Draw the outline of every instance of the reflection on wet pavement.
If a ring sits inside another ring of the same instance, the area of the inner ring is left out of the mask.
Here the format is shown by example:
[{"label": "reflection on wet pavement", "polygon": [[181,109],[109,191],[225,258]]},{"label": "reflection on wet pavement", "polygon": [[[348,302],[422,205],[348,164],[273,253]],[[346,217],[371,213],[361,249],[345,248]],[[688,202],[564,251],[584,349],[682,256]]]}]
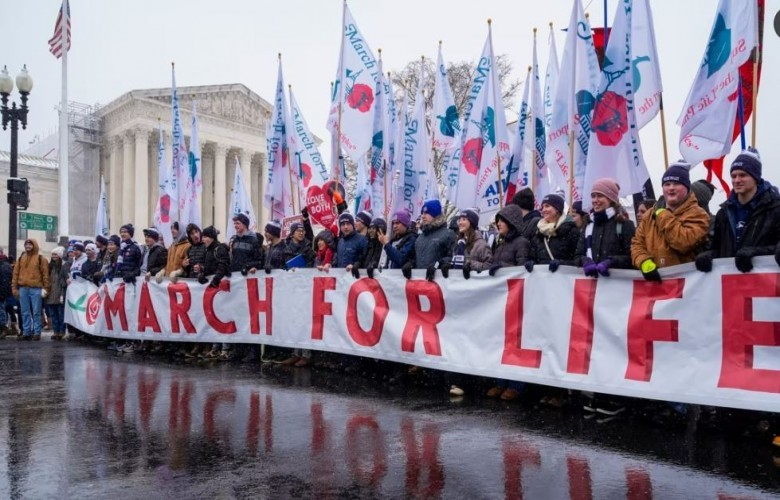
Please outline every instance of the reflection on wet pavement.
[{"label": "reflection on wet pavement", "polygon": [[537,411],[480,399],[454,404],[436,391],[377,387],[365,381],[326,372],[289,369],[277,366],[182,365],[169,360],[110,354],[97,348],[70,344],[23,344],[0,342],[0,455],[0,495],[4,498],[109,498],[117,494],[124,498],[563,498],[577,499],[608,498],[766,498],[776,494],[780,475],[772,462],[771,451],[751,443],[704,434],[636,426],[619,420],[605,425],[585,421],[578,415],[552,411]]}]

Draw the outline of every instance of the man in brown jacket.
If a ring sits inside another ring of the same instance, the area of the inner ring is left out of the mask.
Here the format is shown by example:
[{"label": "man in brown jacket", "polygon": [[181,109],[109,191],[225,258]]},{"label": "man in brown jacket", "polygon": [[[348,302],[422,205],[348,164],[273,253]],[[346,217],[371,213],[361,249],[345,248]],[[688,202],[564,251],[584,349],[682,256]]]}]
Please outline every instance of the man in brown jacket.
[{"label": "man in brown jacket", "polygon": [[42,302],[49,292],[50,288],[48,265],[48,261],[40,255],[37,240],[28,238],[24,243],[25,251],[17,261],[14,267],[12,281],[12,294],[20,300],[23,321],[22,340],[40,340],[42,328]]},{"label": "man in brown jacket", "polygon": [[661,277],[657,269],[695,261],[697,253],[706,242],[710,217],[698,204],[695,194],[690,191],[689,165],[680,161],[669,167],[662,177],[663,196],[645,217],[637,229],[631,247],[632,265],[641,270],[645,279],[652,281],[661,281]]},{"label": "man in brown jacket", "polygon": [[173,275],[174,272],[183,270],[183,262],[187,255],[190,244],[186,234],[181,234],[178,222],[174,222],[171,227],[173,238],[173,244],[169,247],[167,257],[167,263],[165,269],[161,270],[155,277],[156,283],[161,283],[164,276],[172,277],[172,281],[176,281],[178,275]]}]

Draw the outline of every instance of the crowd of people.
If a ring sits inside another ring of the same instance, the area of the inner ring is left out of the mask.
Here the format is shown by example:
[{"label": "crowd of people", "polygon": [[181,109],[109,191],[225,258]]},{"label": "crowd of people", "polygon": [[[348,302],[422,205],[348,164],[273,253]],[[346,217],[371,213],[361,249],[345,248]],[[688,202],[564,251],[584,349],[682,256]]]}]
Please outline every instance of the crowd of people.
[{"label": "crowd of people", "polygon": [[[751,272],[753,256],[773,255],[780,266],[780,193],[762,177],[762,160],[754,149],[741,153],[731,164],[732,192],[713,217],[708,207],[715,188],[704,180],[691,183],[688,165],[680,161],[667,167],[661,180],[663,196],[657,200],[646,200],[637,207],[636,226],[620,204],[620,185],[612,178],[597,179],[590,194],[592,209],[585,213],[578,201],[567,212],[563,196],[550,194],[537,201],[531,188],[522,189],[496,215],[491,231],[482,233],[478,210],[464,207],[448,222],[438,199],[424,202],[418,221],[406,210],[397,211],[388,222],[363,210],[354,216],[339,202],[337,224],[315,235],[305,207],[302,211],[302,222],[293,223],[284,239],[279,221],[267,222],[261,234],[251,231],[249,217],[240,213],[233,218],[235,234],[227,243],[220,242],[218,229],[190,224],[185,227],[172,226],[174,242],[166,249],[156,228],[143,229],[144,245],[135,242],[133,224],[122,225],[118,235],[96,237],[94,241],[70,241],[68,248],[56,247],[48,260],[41,256],[35,239],[25,240],[23,253],[14,266],[4,254],[0,259],[0,337],[10,333],[22,340],[40,340],[44,308],[55,340],[77,338],[84,335],[63,322],[66,287],[78,277],[98,283],[119,279],[131,284],[138,280],[191,279],[215,288],[232,273],[247,275],[292,267],[311,267],[327,273],[340,268],[359,279],[362,272],[371,279],[378,268],[400,269],[408,280],[415,269],[424,270],[426,279],[446,278],[456,269],[467,280],[474,273],[486,272],[493,277],[503,267],[524,266],[528,273],[542,265],[554,273],[562,266],[578,266],[586,276],[605,280],[613,269],[639,269],[646,280],[662,281],[659,269],[693,261],[700,272],[711,272],[714,258],[731,258],[740,272]],[[168,353],[190,358],[255,362],[272,358],[286,366],[305,367],[313,362],[312,351],[275,349],[263,353],[258,345],[144,342],[109,345],[120,352]],[[420,373],[421,369],[318,353],[315,361],[328,368],[377,373],[391,381]],[[583,392],[581,402],[585,412],[616,415],[626,407],[621,399]],[[528,392],[526,384],[498,379],[482,387],[487,396],[509,401],[521,398]],[[453,396],[462,396],[474,377],[443,373],[439,378]],[[545,387],[541,403],[556,407],[572,402],[570,393]],[[669,403],[669,412],[685,413],[686,407]],[[21,331],[15,326],[21,315]]]}]

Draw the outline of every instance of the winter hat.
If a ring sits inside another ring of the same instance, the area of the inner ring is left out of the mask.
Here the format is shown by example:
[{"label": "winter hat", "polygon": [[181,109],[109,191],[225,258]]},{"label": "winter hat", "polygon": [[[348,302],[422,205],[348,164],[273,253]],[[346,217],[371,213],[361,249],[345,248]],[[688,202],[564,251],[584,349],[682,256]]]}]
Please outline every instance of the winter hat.
[{"label": "winter hat", "polygon": [[662,178],[662,185],[667,182],[675,182],[684,185],[689,191],[691,186],[689,173],[691,165],[683,160],[679,160],[667,168]]},{"label": "winter hat", "polygon": [[85,247],[83,243],[81,242],[75,242],[73,245],[73,249],[76,250],[77,250],[83,253],[85,251]]},{"label": "winter hat", "polygon": [[209,226],[203,229],[202,234],[203,237],[208,237],[216,240],[219,233],[219,231],[212,225]]},{"label": "winter hat", "polygon": [[101,235],[97,235],[95,238],[96,242],[102,245],[107,245],[108,241],[108,240],[105,236]]},{"label": "winter hat", "polygon": [[442,208],[441,204],[439,200],[432,199],[424,202],[422,207],[421,214],[428,214],[435,218],[440,216],[442,213]]},{"label": "winter hat", "polygon": [[250,222],[248,216],[242,213],[238,213],[231,219],[234,221],[238,221],[242,224],[247,228],[249,228]]},{"label": "winter hat", "polygon": [[293,222],[295,223],[292,223],[289,230],[289,234],[291,235],[296,231],[299,229],[304,229],[304,227],[302,223],[298,222]]},{"label": "winter hat", "polygon": [[573,203],[573,211],[581,216],[587,215],[587,212],[584,212],[582,208],[582,202],[583,201],[579,200]]},{"label": "winter hat", "polygon": [[696,197],[700,207],[709,213],[709,204],[714,194],[715,186],[703,179],[701,179],[691,184],[691,189],[694,193]]},{"label": "winter hat", "polygon": [[120,231],[125,230],[127,231],[131,238],[134,237],[134,230],[135,232],[134,226],[130,223],[129,223],[120,227]]},{"label": "winter hat", "polygon": [[564,199],[560,196],[556,194],[549,194],[544,197],[542,201],[542,205],[546,204],[551,206],[557,210],[561,215],[564,211]]},{"label": "winter hat", "polygon": [[737,170],[742,170],[754,178],[758,183],[762,182],[762,162],[759,154],[757,150],[753,148],[749,148],[746,150],[742,151],[732,163],[731,165],[730,172]]},{"label": "winter hat", "polygon": [[65,248],[61,246],[58,246],[53,249],[51,253],[52,255],[56,255],[60,258],[62,258],[65,252]]},{"label": "winter hat", "polygon": [[90,243],[85,246],[85,250],[88,252],[98,253],[98,251],[97,247],[94,243]]},{"label": "winter hat", "polygon": [[354,218],[349,212],[345,212],[340,215],[338,220],[339,226],[345,223],[352,225],[354,228],[355,220],[354,222]]},{"label": "winter hat", "polygon": [[593,193],[600,193],[614,203],[619,203],[619,193],[620,187],[616,180],[612,178],[607,177],[601,178],[594,181],[591,191]]},{"label": "winter hat", "polygon": [[360,211],[355,218],[362,223],[367,227],[371,224],[372,219],[372,215],[370,212],[363,210],[365,211]]},{"label": "winter hat", "polygon": [[387,225],[386,221],[382,218],[376,218],[371,221],[370,226],[376,227],[375,228],[379,231],[386,233],[387,231]]},{"label": "winter hat", "polygon": [[155,229],[157,228],[148,228],[143,230],[143,233],[145,237],[150,237],[154,239],[155,241],[159,241],[159,232]]},{"label": "winter hat", "polygon": [[279,238],[281,235],[281,223],[277,220],[272,220],[267,223],[265,227],[265,232],[266,232],[276,238]]},{"label": "winter hat", "polygon": [[516,193],[512,199],[511,203],[516,205],[520,207],[521,209],[530,211],[534,210],[535,202],[535,197],[533,192],[531,188],[526,187]]},{"label": "winter hat", "polygon": [[461,211],[458,216],[458,218],[463,218],[463,217],[467,218],[471,226],[471,228],[475,230],[478,229],[479,223],[479,216],[477,208],[470,208]]},{"label": "winter hat", "polygon": [[400,210],[396,212],[393,216],[392,221],[397,221],[403,225],[408,229],[411,223],[411,217],[408,211],[404,209],[405,210]]},{"label": "winter hat", "polygon": [[114,243],[117,247],[119,247],[121,243],[121,240],[119,236],[115,234],[113,235],[112,235],[108,238],[109,242],[110,242]]}]

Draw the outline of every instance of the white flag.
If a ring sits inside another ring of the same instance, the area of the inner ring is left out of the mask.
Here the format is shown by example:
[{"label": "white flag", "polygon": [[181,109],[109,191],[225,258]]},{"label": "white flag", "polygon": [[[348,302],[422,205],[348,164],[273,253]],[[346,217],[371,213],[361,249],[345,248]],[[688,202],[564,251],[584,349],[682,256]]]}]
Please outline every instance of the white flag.
[{"label": "white flag", "polygon": [[733,128],[738,107],[739,67],[747,61],[757,42],[757,4],[755,0],[720,0],[715,20],[703,59],[677,123],[681,126],[679,146],[684,159],[693,165],[708,159],[719,158],[731,150]]},{"label": "white flag", "polygon": [[401,153],[402,162],[399,164],[402,169],[401,188],[403,193],[400,207],[405,208],[413,215],[419,214],[425,200],[430,144],[426,123],[426,113],[423,89],[425,80],[424,69],[424,64],[421,64],[419,82],[412,113],[407,115],[405,125]]},{"label": "white flag", "polygon": [[265,204],[271,211],[271,219],[278,220],[294,215],[293,203],[291,190],[287,126],[289,120],[287,116],[288,112],[283,77],[281,57],[279,61],[277,83],[273,110],[267,137],[268,149],[268,182],[265,194]]},{"label": "white flag", "polygon": [[109,227],[108,210],[107,197],[104,178],[101,175],[101,186],[100,195],[97,208],[94,234],[96,235],[109,236]]},{"label": "white flag", "polygon": [[[553,112],[550,126],[546,129],[547,137],[546,163],[549,169],[555,171],[558,177],[566,180],[561,186],[569,186],[570,177],[574,178],[573,201],[580,200],[584,179],[591,129],[591,121],[600,78],[600,71],[590,26],[584,12],[580,0],[574,0],[563,53],[563,57],[553,104]],[[570,173],[572,154],[570,147],[574,149],[574,173]],[[572,127],[574,131],[574,143],[570,145],[570,138]],[[569,194],[566,189],[567,199]]]},{"label": "white flag", "polygon": [[[634,83],[632,37],[632,0],[621,0],[618,5],[616,14],[606,50],[599,89],[592,120],[593,131],[590,140],[583,193],[589,193],[595,180],[605,177],[611,177],[617,180],[623,195],[641,192],[649,174],[643,158],[636,120],[636,105],[634,91],[635,87]],[[591,209],[591,197],[586,195],[582,197],[584,211]]]},{"label": "white flag", "polygon": [[637,127],[641,129],[655,117],[660,112],[661,96],[663,91],[660,70],[660,65],[656,48],[653,19],[652,14],[648,0],[636,0],[633,6],[632,19],[632,48],[633,52],[632,63],[633,72]]},{"label": "white flag", "polygon": [[328,181],[329,177],[328,169],[320,153],[314,136],[311,132],[291,89],[289,89],[291,116],[291,130],[289,136],[289,143],[293,158],[293,168],[297,169],[302,189],[307,191],[310,186],[322,186]]},{"label": "white flag", "polygon": [[344,18],[338,74],[335,84],[327,126],[328,130],[334,133],[340,129],[340,140],[343,151],[356,162],[371,147],[375,99],[375,88],[379,78],[379,68],[378,63],[358,28],[345,1],[344,6]]},{"label": "white flag", "polygon": [[173,211],[169,213],[171,217],[178,217],[179,226],[183,231],[189,223],[189,212],[182,212],[181,207],[182,199],[186,198],[186,180],[188,176],[188,156],[180,113],[179,102],[175,79],[175,70],[172,69],[172,160],[171,167],[173,172],[169,179],[169,189],[176,193],[176,196],[171,199]]},{"label": "white flag", "polygon": [[384,95],[385,89],[385,81],[381,58],[378,62],[379,68],[379,77],[375,90],[375,102],[372,145],[370,153],[369,190],[368,198],[370,199],[371,211],[384,218],[390,209],[387,204],[389,193],[385,182],[386,172],[389,165],[385,158],[386,148],[384,144],[388,135],[386,126],[388,125],[387,113],[385,112],[386,100]]},{"label": "white flag", "polygon": [[442,53],[441,43],[440,42],[437,61],[434,94],[434,102],[432,126],[433,132],[433,146],[436,150],[443,151],[451,150],[457,146],[461,135],[461,127],[459,115],[448,79],[446,66]]},{"label": "white flag", "polygon": [[256,218],[252,204],[242,177],[241,168],[238,157],[236,155],[234,181],[231,193],[230,203],[227,224],[227,233],[225,239],[228,240],[235,234],[235,229],[232,221],[235,216],[242,213],[248,217],[250,222],[249,231],[256,231],[257,227],[257,223]]},{"label": "white flag", "polygon": [[172,177],[174,174],[173,170],[167,167],[165,163],[165,145],[163,132],[161,126],[159,132],[158,155],[158,198],[155,209],[154,216],[154,224],[162,237],[164,245],[168,248],[173,242],[173,238],[171,230],[171,208],[176,212],[176,206],[177,193],[175,187],[172,190],[173,181]]},{"label": "white flag", "polygon": [[512,146],[512,155],[508,163],[506,176],[507,180],[507,194],[506,199],[510,200],[518,190],[528,186],[529,182],[529,172],[525,169],[527,150],[525,137],[528,132],[527,128],[529,115],[529,98],[532,76],[532,68],[529,66],[524,86],[523,96],[520,105]]},{"label": "white flag", "polygon": [[550,171],[547,167],[545,158],[546,150],[545,115],[545,107],[542,98],[541,81],[539,75],[536,36],[534,35],[531,85],[530,108],[531,119],[526,126],[525,140],[528,148],[531,152],[530,161],[525,163],[529,176],[533,181],[532,188],[537,201],[555,190],[558,179],[551,179]]},{"label": "white flag", "polygon": [[185,211],[189,214],[188,221],[197,225],[200,227],[202,223],[201,212],[202,174],[201,154],[199,142],[199,128],[196,108],[196,104],[193,100],[192,107],[192,117],[191,128],[190,149],[188,157],[188,166],[186,180],[186,191],[184,203],[180,199],[180,213],[184,213]]},{"label": "white flag", "polygon": [[545,75],[545,83],[543,96],[544,102],[544,115],[545,127],[549,128],[552,122],[553,102],[555,97],[559,73],[559,64],[555,39],[555,34],[551,23],[549,38],[549,57]]}]

